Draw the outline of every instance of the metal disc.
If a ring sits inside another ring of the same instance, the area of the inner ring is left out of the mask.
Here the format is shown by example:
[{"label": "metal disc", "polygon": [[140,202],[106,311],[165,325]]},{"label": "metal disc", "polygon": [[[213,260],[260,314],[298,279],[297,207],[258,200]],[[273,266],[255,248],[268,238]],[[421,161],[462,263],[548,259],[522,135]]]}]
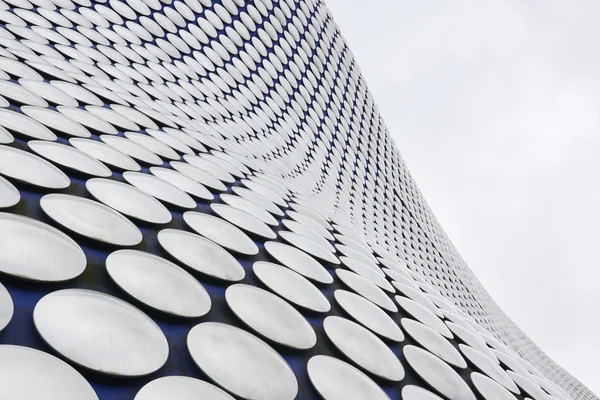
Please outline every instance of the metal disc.
[{"label": "metal disc", "polygon": [[422,305],[437,316],[441,318],[443,315],[441,311],[436,307],[434,303],[425,296],[425,294],[416,288],[411,286],[396,282],[393,282],[394,287],[396,288],[398,292]]},{"label": "metal disc", "polygon": [[379,268],[375,269],[365,264],[355,260],[342,256],[340,260],[344,266],[363,277],[387,292],[394,293],[395,291],[394,287],[386,280],[385,275]]},{"label": "metal disc", "polygon": [[548,400],[548,394],[535,382],[533,377],[531,374],[527,375],[523,375],[510,371],[506,372],[509,376],[522,390],[534,400]]},{"label": "metal disc", "polygon": [[57,136],[52,131],[37,121],[23,114],[0,108],[0,126],[1,126],[15,134],[23,136],[28,139],[35,139],[51,141],[57,140]]},{"label": "metal disc", "polygon": [[507,375],[506,371],[499,366],[496,362],[480,352],[464,344],[459,344],[459,349],[471,363],[475,365],[480,370],[510,391],[516,394],[520,394],[520,391],[512,379]]},{"label": "metal disc", "polygon": [[36,399],[59,400],[98,400],[98,397],[91,386],[80,373],[68,364],[56,357],[47,353],[32,348],[13,345],[0,345],[0,398],[14,400],[29,400]]},{"label": "metal disc", "polygon": [[189,267],[208,276],[228,281],[241,281],[245,276],[245,271],[238,261],[227,251],[213,242],[198,235],[184,231],[172,229],[164,229],[158,233],[158,240],[161,246],[172,256]]},{"label": "metal disc", "polygon": [[370,373],[384,379],[397,382],[402,380],[405,375],[404,369],[398,358],[382,340],[361,325],[347,319],[336,316],[329,316],[324,321],[324,329],[328,337],[339,350],[347,357],[361,368]]},{"label": "metal disc", "polygon": [[419,386],[412,385],[408,385],[402,388],[401,395],[402,399],[407,400],[442,400],[442,398],[431,392]]},{"label": "metal disc", "polygon": [[14,138],[11,133],[1,126],[0,127],[0,144],[9,144],[14,142]]},{"label": "metal disc", "polygon": [[7,208],[11,207],[15,205],[19,202],[21,198],[20,193],[16,187],[11,183],[0,175],[0,208]]},{"label": "metal disc", "polygon": [[153,320],[136,308],[118,298],[102,293],[88,290],[66,289],[53,292],[43,297],[36,305],[33,314],[33,318],[36,328],[46,343],[66,358],[77,364],[94,371],[110,375],[128,377],[147,375],[159,369],[166,362],[169,352],[168,343],[163,333]]},{"label": "metal disc", "polygon": [[312,327],[300,313],[285,301],[269,292],[250,285],[236,284],[229,287],[226,292],[225,297],[228,305],[237,316],[252,329],[262,336],[284,346],[302,350],[313,348],[317,341],[317,337]]},{"label": "metal disc", "polygon": [[123,173],[123,177],[127,182],[148,194],[161,201],[181,208],[190,209],[196,208],[197,204],[188,194],[173,185],[169,182],[149,174],[144,173],[127,171]]},{"label": "metal disc", "polygon": [[104,163],[122,170],[136,171],[140,171],[141,167],[137,162],[127,155],[115,149],[104,143],[95,140],[78,138],[72,138],[68,140],[72,146],[78,149],[88,155]]},{"label": "metal disc", "polygon": [[154,380],[148,383],[139,390],[134,400],[165,400],[169,399],[186,400],[234,400],[234,398],[219,388],[211,384],[201,380],[184,376],[166,376]]},{"label": "metal disc", "polygon": [[172,216],[168,209],[154,198],[134,186],[116,181],[100,178],[92,178],[86,182],[86,187],[90,194],[99,201],[127,216],[150,223],[159,224],[165,224],[171,221]]},{"label": "metal disc", "polygon": [[157,310],[176,316],[188,318],[196,318],[205,315],[211,309],[211,300],[205,288],[192,275],[173,263],[155,255],[135,250],[119,250],[110,254],[106,260],[106,268],[108,273],[120,288],[139,301]]},{"label": "metal disc", "polygon": [[529,375],[529,373],[515,358],[515,357],[496,350],[492,350],[493,353],[497,358],[503,364],[510,369],[515,372],[525,376]]},{"label": "metal disc", "polygon": [[402,318],[400,322],[402,327],[406,333],[422,347],[448,363],[459,368],[466,368],[468,365],[458,350],[445,338],[437,332],[425,325],[419,322],[409,318]]},{"label": "metal disc", "polygon": [[422,305],[406,297],[400,296],[395,296],[396,301],[406,313],[410,314],[413,318],[426,325],[443,336],[450,339],[454,337],[451,331],[447,327],[442,320]]},{"label": "metal disc", "polygon": [[0,174],[18,181],[44,188],[51,189],[63,189],[67,187],[71,184],[70,178],[52,164],[41,158],[33,154],[14,148],[6,146],[0,146]]},{"label": "metal disc", "polygon": [[61,194],[47,194],[40,201],[40,206],[45,213],[56,222],[70,230],[91,239],[110,244],[121,246],[134,246],[140,243],[143,237],[138,227],[118,212],[98,202],[77,196]]},{"label": "metal disc", "polygon": [[440,359],[427,351],[412,345],[408,345],[403,348],[403,353],[408,363],[411,367],[422,379],[439,392],[448,398],[459,400],[476,400],[475,396],[467,384],[450,366]]},{"label": "metal disc", "polygon": [[189,194],[201,200],[213,200],[214,196],[205,186],[189,177],[177,171],[159,167],[150,167],[150,172],[154,175],[168,182]]},{"label": "metal disc", "polygon": [[59,143],[35,140],[28,142],[28,146],[37,154],[57,164],[92,176],[101,177],[111,177],[112,171],[99,161],[74,147],[64,145]]},{"label": "metal disc", "polygon": [[268,225],[272,226],[276,226],[280,223],[265,209],[258,205],[242,197],[235,195],[227,194],[223,193],[225,194],[220,194],[220,198],[227,204],[238,209],[245,211],[259,219]]},{"label": "metal disc", "polygon": [[183,218],[187,225],[199,234],[208,239],[227,249],[241,254],[250,255],[256,255],[259,251],[255,243],[242,231],[234,225],[218,217],[198,212],[188,211],[183,214]]},{"label": "metal disc", "polygon": [[275,239],[277,235],[275,233],[268,225],[253,215],[243,210],[224,204],[219,204],[213,203],[210,207],[217,215],[249,233],[268,239]]},{"label": "metal disc", "polygon": [[470,376],[474,386],[481,395],[485,400],[516,400],[516,397],[512,394],[504,387],[494,380],[484,375],[477,372],[473,372]]},{"label": "metal disc", "polygon": [[359,295],[343,290],[335,290],[334,296],[339,305],[355,320],[378,335],[393,341],[399,342],[404,340],[404,334],[392,318],[381,309],[373,303]]},{"label": "metal disc", "polygon": [[110,146],[138,161],[149,165],[160,166],[164,163],[156,154],[139,144],[126,138],[107,134],[100,136],[100,140]]},{"label": "metal disc", "polygon": [[386,393],[372,380],[361,371],[347,363],[333,357],[322,355],[318,355],[311,358],[307,364],[307,371],[312,384],[320,395],[325,400],[344,400],[348,399],[357,400],[390,400]]},{"label": "metal disc", "polygon": [[374,284],[356,273],[342,269],[336,269],[336,274],[345,285],[358,294],[371,301],[375,304],[388,311],[393,312],[397,312],[398,308],[383,290],[382,290]]},{"label": "metal disc", "polygon": [[341,252],[344,255],[352,259],[354,259],[368,265],[375,267],[377,266],[377,259],[372,255],[367,253],[350,247],[346,245],[337,244],[336,246],[337,250]]},{"label": "metal disc", "polygon": [[0,332],[9,324],[13,316],[14,310],[14,306],[11,295],[0,282]]},{"label": "metal disc", "polygon": [[462,341],[471,347],[479,351],[491,359],[496,363],[499,364],[499,362],[492,351],[481,337],[474,330],[470,330],[462,326],[452,322],[446,320],[446,326]]},{"label": "metal disc", "polygon": [[262,283],[268,287],[273,291],[293,304],[312,311],[323,313],[327,312],[331,309],[331,305],[327,299],[315,285],[301,275],[292,270],[282,266],[268,262],[258,261],[253,264],[253,270]]},{"label": "metal disc", "polygon": [[0,271],[10,275],[29,280],[49,282],[58,282],[72,279],[80,275],[85,270],[87,261],[84,253],[77,243],[60,231],[39,221],[18,215],[4,213],[0,213]]},{"label": "metal disc", "polygon": [[216,383],[230,392],[244,399],[261,400],[291,400],[296,397],[298,390],[298,383],[292,370],[284,359],[270,346],[255,336],[245,331],[230,325],[212,322],[207,322],[195,326],[189,333],[187,339],[188,348],[193,359],[200,369]]},{"label": "metal disc", "polygon": [[289,219],[283,219],[281,224],[290,231],[295,233],[306,237],[316,242],[321,246],[331,253],[335,253],[336,250],[334,246],[318,232],[296,221]]},{"label": "metal disc", "polygon": [[333,282],[333,278],[321,264],[309,255],[302,251],[292,246],[277,242],[269,241],[264,244],[266,251],[274,258],[282,264],[304,276],[307,278],[320,283],[329,284]]},{"label": "metal disc", "polygon": [[278,216],[283,216],[283,213],[277,205],[268,199],[261,195],[249,189],[237,186],[233,186],[232,189],[234,193],[249,201],[266,210],[272,214]]},{"label": "metal disc", "polygon": [[289,231],[280,231],[279,236],[284,240],[294,246],[317,258],[335,265],[339,265],[340,263],[339,259],[331,252],[317,242],[305,236]]}]

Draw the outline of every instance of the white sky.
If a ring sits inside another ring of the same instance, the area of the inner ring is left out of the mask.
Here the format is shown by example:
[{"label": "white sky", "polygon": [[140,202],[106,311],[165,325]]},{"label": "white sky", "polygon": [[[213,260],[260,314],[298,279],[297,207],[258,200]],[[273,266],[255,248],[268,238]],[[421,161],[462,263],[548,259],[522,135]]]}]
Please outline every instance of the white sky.
[{"label": "white sky", "polygon": [[600,318],[600,264],[597,253],[600,248],[600,75],[600,2],[593,0],[560,1],[556,0],[500,1],[326,0],[357,60],[396,143],[424,195],[460,253],[500,306],[546,353],[595,392],[600,394]]}]

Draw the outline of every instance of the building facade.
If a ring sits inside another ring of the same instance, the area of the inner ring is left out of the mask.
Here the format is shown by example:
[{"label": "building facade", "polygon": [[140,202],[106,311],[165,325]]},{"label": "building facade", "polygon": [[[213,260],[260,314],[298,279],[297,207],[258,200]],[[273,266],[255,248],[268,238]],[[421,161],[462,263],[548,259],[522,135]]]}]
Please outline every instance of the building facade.
[{"label": "building facade", "polygon": [[499,308],[456,251],[418,189],[389,134],[349,49],[324,2],[289,0],[0,0],[0,399],[259,399],[487,399],[582,400],[597,399],[587,388],[545,355]]}]

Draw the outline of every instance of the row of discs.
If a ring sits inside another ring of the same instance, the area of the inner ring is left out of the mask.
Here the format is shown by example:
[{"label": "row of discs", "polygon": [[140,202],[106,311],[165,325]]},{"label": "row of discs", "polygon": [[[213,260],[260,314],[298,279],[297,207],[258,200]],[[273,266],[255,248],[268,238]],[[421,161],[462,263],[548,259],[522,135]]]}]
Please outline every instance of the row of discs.
[{"label": "row of discs", "polygon": [[[155,400],[160,398],[261,399],[325,398],[385,399],[395,396],[412,399],[521,398],[570,400],[568,395],[544,378],[550,365],[528,341],[515,353],[468,316],[508,334],[502,341],[513,344],[522,334],[480,290],[425,204],[390,137],[350,51],[325,5],[319,0],[0,0],[0,210],[0,290],[0,398],[119,399]],[[518,355],[527,354],[545,369],[543,373]]]}]

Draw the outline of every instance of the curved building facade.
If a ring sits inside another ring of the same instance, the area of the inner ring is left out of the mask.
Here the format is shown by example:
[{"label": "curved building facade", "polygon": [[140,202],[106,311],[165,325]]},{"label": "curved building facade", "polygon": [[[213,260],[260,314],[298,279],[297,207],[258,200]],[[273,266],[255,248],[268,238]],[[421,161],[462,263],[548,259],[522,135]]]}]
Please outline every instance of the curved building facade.
[{"label": "curved building facade", "polygon": [[588,389],[547,357],[498,307],[461,258],[420,193],[389,134],[350,50],[324,3],[317,0],[0,0],[0,399],[54,399],[69,400],[244,399],[267,400],[318,399],[491,399],[578,400],[597,399]]}]

